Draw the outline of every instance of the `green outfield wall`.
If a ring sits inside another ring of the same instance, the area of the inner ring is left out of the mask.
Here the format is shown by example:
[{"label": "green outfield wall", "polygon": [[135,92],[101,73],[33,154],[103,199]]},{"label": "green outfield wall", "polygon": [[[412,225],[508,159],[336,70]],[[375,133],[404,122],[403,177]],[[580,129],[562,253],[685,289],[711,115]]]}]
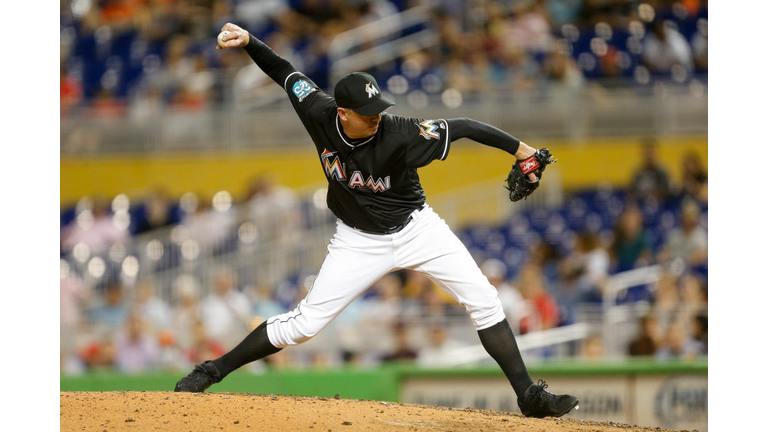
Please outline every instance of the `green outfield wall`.
[{"label": "green outfield wall", "polygon": [[[217,392],[232,392],[310,396],[333,396],[338,393],[343,397],[390,401],[400,401],[400,386],[404,380],[414,378],[445,379],[486,379],[505,378],[500,369],[495,366],[472,368],[426,369],[406,364],[366,369],[346,368],[326,370],[311,369],[307,370],[279,370],[258,374],[238,370],[212,389]],[[595,377],[685,374],[707,375],[708,367],[706,359],[693,362],[667,362],[661,363],[648,359],[640,359],[620,362],[548,362],[532,365],[528,368],[532,376],[573,377]],[[110,372],[96,372],[78,376],[60,376],[60,391],[165,391],[172,390],[176,382],[185,372],[169,372],[132,375]]]}]

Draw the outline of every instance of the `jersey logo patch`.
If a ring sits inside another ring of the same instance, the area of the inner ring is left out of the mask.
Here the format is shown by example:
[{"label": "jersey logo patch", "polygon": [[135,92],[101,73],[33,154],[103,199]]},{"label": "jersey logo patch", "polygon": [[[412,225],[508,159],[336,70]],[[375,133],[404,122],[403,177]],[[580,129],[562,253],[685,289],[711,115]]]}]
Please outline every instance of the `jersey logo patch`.
[{"label": "jersey logo patch", "polygon": [[427,140],[433,139],[440,139],[440,135],[438,131],[438,126],[434,124],[434,120],[426,120],[418,124],[420,130],[420,134],[423,138]]},{"label": "jersey logo patch", "polygon": [[346,177],[338,156],[333,156],[338,152],[332,152],[326,149],[325,148],[321,156],[321,160],[326,174],[329,179],[334,179],[341,181],[345,181]]},{"label": "jersey logo patch", "polygon": [[298,98],[299,102],[303,101],[308,95],[317,90],[317,89],[310,84],[305,80],[299,80],[292,86],[292,91],[297,98]]},{"label": "jersey logo patch", "polygon": [[365,92],[366,91],[368,95],[368,98],[370,98],[379,93],[379,91],[373,86],[371,82],[370,82],[366,84]]}]

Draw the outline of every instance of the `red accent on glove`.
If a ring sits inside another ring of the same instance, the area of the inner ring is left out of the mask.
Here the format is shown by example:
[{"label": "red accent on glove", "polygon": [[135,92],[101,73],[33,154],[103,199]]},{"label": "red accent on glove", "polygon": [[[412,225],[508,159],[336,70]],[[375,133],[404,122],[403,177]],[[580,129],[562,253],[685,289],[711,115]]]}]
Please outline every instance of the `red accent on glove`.
[{"label": "red accent on glove", "polygon": [[527,159],[519,161],[519,165],[522,171],[526,175],[540,168],[541,167],[533,155]]}]

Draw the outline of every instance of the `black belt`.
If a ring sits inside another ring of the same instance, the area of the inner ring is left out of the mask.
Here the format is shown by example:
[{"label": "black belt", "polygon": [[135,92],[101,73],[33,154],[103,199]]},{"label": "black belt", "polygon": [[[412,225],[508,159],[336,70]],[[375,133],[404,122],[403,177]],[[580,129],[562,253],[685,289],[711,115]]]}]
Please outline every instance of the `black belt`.
[{"label": "black belt", "polygon": [[381,235],[392,234],[397,233],[403,230],[414,218],[413,214],[409,215],[405,222],[397,226],[381,231],[377,232],[364,230],[363,229],[355,228],[355,229],[364,233],[377,235]]}]

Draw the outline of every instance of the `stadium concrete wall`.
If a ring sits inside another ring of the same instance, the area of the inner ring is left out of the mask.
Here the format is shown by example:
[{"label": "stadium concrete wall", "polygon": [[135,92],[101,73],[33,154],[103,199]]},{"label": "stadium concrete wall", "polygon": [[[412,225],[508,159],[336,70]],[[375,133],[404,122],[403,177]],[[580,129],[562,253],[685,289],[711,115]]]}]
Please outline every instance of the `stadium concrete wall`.
[{"label": "stadium concrete wall", "polygon": [[[228,190],[238,199],[243,197],[247,190],[248,181],[258,175],[271,174],[278,183],[297,189],[322,187],[325,181],[317,156],[312,148],[298,149],[242,152],[151,154],[129,155],[62,155],[60,163],[60,199],[62,205],[69,204],[84,196],[102,196],[108,198],[123,193],[136,200],[155,187],[163,187],[173,198],[190,191],[208,198],[220,190]],[[632,172],[640,165],[642,137],[582,141],[538,141],[531,144],[537,147],[549,147],[559,161],[547,170],[559,170],[565,189],[591,187],[604,181],[619,186],[628,185]],[[501,185],[511,166],[512,160],[496,149],[464,140],[453,143],[450,155],[445,162],[435,162],[419,171],[422,183],[428,196],[471,184],[496,179]],[[709,143],[705,137],[659,139],[659,158],[668,169],[673,180],[680,180],[683,154],[691,151],[699,155],[706,168]]]}]

